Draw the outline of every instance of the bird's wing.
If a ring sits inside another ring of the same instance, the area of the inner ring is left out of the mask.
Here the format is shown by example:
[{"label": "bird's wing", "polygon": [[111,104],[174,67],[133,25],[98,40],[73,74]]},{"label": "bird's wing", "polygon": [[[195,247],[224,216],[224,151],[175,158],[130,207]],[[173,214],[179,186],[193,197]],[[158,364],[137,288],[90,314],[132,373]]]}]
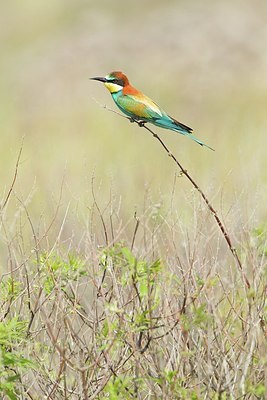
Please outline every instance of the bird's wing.
[{"label": "bird's wing", "polygon": [[126,95],[120,96],[117,100],[119,107],[134,117],[135,116],[139,118],[148,119],[148,120],[161,118],[165,114],[151,99],[146,96],[142,94],[142,96],[132,95]]}]

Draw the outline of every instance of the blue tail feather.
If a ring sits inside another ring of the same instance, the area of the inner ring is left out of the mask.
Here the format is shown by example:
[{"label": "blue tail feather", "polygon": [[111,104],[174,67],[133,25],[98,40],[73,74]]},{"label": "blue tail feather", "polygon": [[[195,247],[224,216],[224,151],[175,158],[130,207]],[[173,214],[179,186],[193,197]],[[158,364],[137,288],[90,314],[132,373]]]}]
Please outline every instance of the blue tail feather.
[{"label": "blue tail feather", "polygon": [[158,126],[163,128],[172,130],[181,134],[187,136],[193,140],[197,143],[202,146],[204,146],[214,151],[216,151],[215,150],[201,141],[192,134],[193,129],[183,124],[168,116],[168,120],[167,118],[157,119],[153,121],[154,124]]}]

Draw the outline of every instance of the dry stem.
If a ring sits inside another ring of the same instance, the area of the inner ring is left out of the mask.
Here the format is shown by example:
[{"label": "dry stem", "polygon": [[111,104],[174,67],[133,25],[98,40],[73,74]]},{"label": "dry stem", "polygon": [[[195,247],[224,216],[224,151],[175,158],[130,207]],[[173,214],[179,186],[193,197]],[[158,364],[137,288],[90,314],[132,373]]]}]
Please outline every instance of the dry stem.
[{"label": "dry stem", "polygon": [[178,160],[169,149],[160,137],[153,131],[144,124],[147,122],[135,120],[134,118],[129,118],[123,115],[118,112],[111,109],[106,106],[101,106],[104,108],[111,112],[112,112],[120,116],[138,124],[138,126],[143,128],[150,132],[153,136],[159,142],[166,152],[180,169],[183,175],[190,181],[193,186],[200,194],[205,203],[212,214],[231,252],[242,275],[244,281],[247,288],[250,289],[250,284],[248,279],[245,273],[244,273],[241,261],[234,246],[233,245],[229,234],[226,228],[219,217],[217,212],[212,205],[200,187]]}]

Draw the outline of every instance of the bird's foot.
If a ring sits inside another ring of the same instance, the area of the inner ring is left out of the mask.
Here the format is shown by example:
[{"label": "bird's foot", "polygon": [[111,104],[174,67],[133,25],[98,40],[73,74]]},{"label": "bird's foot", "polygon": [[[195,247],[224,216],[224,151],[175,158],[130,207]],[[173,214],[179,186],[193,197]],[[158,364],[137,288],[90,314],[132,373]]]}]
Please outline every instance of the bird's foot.
[{"label": "bird's foot", "polygon": [[139,128],[140,127],[144,127],[147,122],[148,121],[140,120],[142,121],[138,121]]},{"label": "bird's foot", "polygon": [[138,120],[132,117],[129,117],[128,119],[131,123],[135,123],[134,122],[138,124],[140,128],[141,127],[145,127],[143,126],[148,122],[144,120]]}]

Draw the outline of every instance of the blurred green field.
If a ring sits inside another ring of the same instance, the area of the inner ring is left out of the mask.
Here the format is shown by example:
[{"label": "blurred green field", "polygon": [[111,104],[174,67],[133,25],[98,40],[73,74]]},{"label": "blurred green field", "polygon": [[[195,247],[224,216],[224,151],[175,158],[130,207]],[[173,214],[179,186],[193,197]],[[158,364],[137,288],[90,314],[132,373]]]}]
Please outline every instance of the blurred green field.
[{"label": "blurred green field", "polygon": [[[9,187],[21,138],[25,136],[22,160],[15,192],[24,200],[34,186],[35,192],[31,202],[31,211],[36,218],[42,213],[48,216],[53,213],[53,204],[59,193],[59,187],[65,174],[64,202],[83,208],[89,205],[91,198],[91,178],[93,173],[100,187],[101,199],[105,199],[112,187],[115,193],[122,198],[122,207],[128,215],[143,202],[145,187],[149,187],[156,203],[169,198],[176,169],[158,146],[146,132],[101,108],[95,101],[115,107],[109,94],[99,83],[89,81],[87,77],[105,74],[112,70],[123,70],[135,85],[150,96],[176,118],[194,128],[197,135],[205,142],[216,148],[215,154],[199,147],[181,136],[157,129],[184,165],[225,212],[237,202],[239,210],[247,216],[253,215],[256,224],[266,219],[266,195],[267,163],[266,151],[267,57],[265,49],[267,30],[264,15],[267,3],[259,2],[257,8],[250,2],[206,2],[198,4],[192,1],[145,2],[142,7],[120,2],[57,1],[50,3],[25,1],[22,5],[19,1],[2,3],[0,20],[1,66],[0,86],[1,114],[1,143],[0,174],[2,192]],[[177,186],[180,194],[191,189],[182,178]],[[186,211],[186,203],[177,199],[180,207]]]},{"label": "blurred green field", "polygon": [[[140,270],[161,260],[160,269],[155,275],[162,300],[163,323],[168,327],[172,301],[181,301],[182,292],[180,281],[193,299],[197,291],[195,310],[188,307],[190,318],[202,310],[203,303],[208,306],[207,314],[215,320],[211,333],[220,332],[224,317],[228,320],[215,357],[219,358],[226,339],[236,361],[229,368],[231,375],[241,364],[243,382],[241,387],[235,382],[228,393],[242,396],[248,389],[248,398],[263,398],[266,380],[263,370],[264,359],[260,358],[266,329],[260,327],[264,307],[266,282],[267,160],[266,154],[267,142],[267,51],[267,1],[210,1],[147,1],[142,3],[115,1],[56,0],[52,2],[14,1],[1,3],[0,24],[1,73],[0,78],[0,110],[1,132],[0,160],[1,206],[5,201],[13,179],[16,162],[22,142],[23,146],[16,181],[7,206],[0,210],[0,269],[3,293],[0,303],[3,310],[0,322],[7,325],[19,314],[25,321],[22,335],[37,335],[32,343],[27,339],[27,358],[35,357],[35,345],[45,346],[46,359],[42,359],[42,370],[33,394],[47,386],[53,393],[54,377],[47,364],[58,367],[58,351],[45,314],[51,311],[55,330],[63,324],[65,315],[74,311],[73,330],[81,323],[76,308],[69,310],[69,301],[73,294],[83,305],[87,319],[91,317],[87,302],[99,295],[102,308],[113,322],[118,316],[104,296],[96,291],[105,267],[102,258],[108,253],[115,270],[108,270],[107,291],[119,286],[127,306],[127,292],[132,293],[133,305],[137,309],[135,291],[140,282],[129,279],[129,289],[122,284],[131,261],[141,259]],[[154,139],[147,131],[104,109],[101,104],[116,109],[111,97],[104,86],[87,78],[105,75],[114,70],[120,70],[127,74],[132,84],[149,96],[172,116],[193,128],[196,136],[216,150],[212,152],[178,134],[154,128],[182,164],[196,180],[211,201],[228,230],[238,251],[251,284],[251,292],[243,287],[243,282],[229,250],[216,224],[197,193]],[[191,343],[196,350],[195,330],[200,334],[201,348],[205,348],[205,328],[192,318]],[[220,390],[205,384],[196,393],[201,397],[208,386],[212,394],[204,398],[223,399],[227,397],[211,397]],[[237,314],[239,318],[234,339],[228,341],[228,333]],[[162,360],[167,361],[169,337],[166,333],[166,343],[159,341],[159,348],[166,350]],[[80,276],[75,268],[76,255],[87,271]],[[125,244],[118,263],[116,242]],[[221,305],[220,309],[213,308],[210,293]],[[91,330],[86,342],[100,339]],[[176,336],[180,338],[178,354],[184,345],[177,326]],[[82,296],[85,275],[89,291]],[[164,396],[164,390],[156,388],[154,396]],[[99,369],[99,376],[93,383],[97,388],[103,372]],[[201,378],[189,374],[194,386]],[[56,306],[62,307],[62,316],[53,312]],[[125,333],[130,335],[132,325],[125,324]],[[74,266],[66,259],[74,252]],[[239,359],[239,343],[242,349],[243,364]],[[34,314],[27,306],[28,302],[36,307]],[[102,351],[101,343],[97,343],[94,352]],[[97,319],[102,332],[106,323]],[[65,398],[57,387],[57,399]],[[203,354],[203,371],[208,362]],[[51,382],[47,383],[44,372],[45,368]],[[257,335],[253,333],[252,324],[257,325]],[[253,373],[253,361],[260,366]],[[168,307],[164,302],[165,291],[169,302]],[[27,375],[23,385],[29,381],[32,375]],[[74,380],[71,370],[68,384]],[[40,333],[44,324],[47,335]],[[232,317],[226,318],[230,306]],[[186,361],[190,367],[190,357],[186,354]],[[173,392],[170,384],[165,393]],[[120,302],[120,296],[116,293],[116,301]],[[229,306],[232,295],[234,305]],[[38,301],[45,303],[44,310]]]}]

